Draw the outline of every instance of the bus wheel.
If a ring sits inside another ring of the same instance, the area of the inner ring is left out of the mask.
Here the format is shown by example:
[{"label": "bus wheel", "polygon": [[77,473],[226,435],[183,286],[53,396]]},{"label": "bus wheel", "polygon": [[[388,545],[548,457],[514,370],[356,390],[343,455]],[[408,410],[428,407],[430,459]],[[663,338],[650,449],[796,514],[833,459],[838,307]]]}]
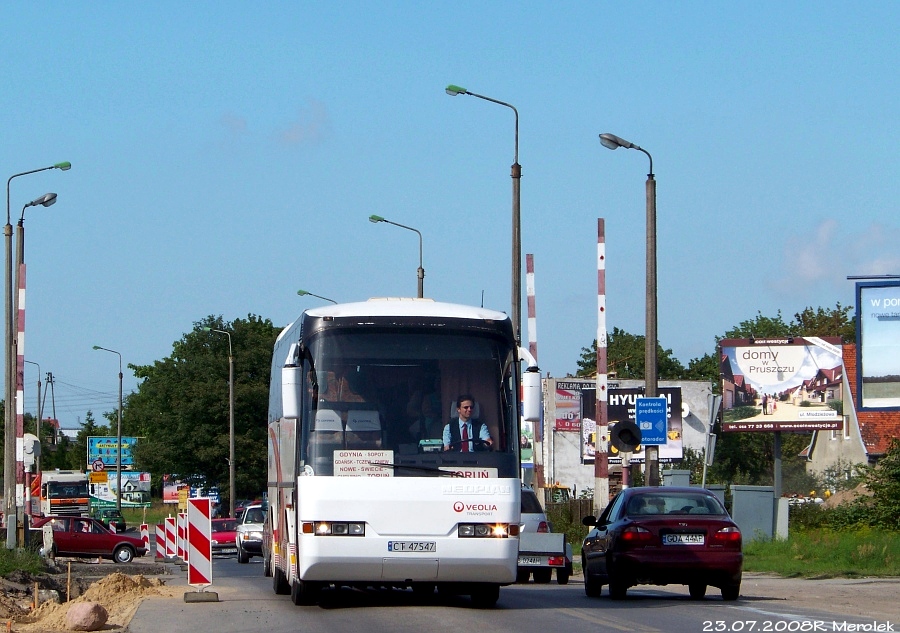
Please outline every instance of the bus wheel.
[{"label": "bus wheel", "polygon": [[499,599],[500,585],[496,584],[485,584],[479,586],[477,590],[469,595],[473,603],[477,608],[490,608],[494,606]]},{"label": "bus wheel", "polygon": [[291,593],[291,586],[286,579],[284,574],[279,567],[273,566],[272,570],[273,586],[274,593],[278,595],[286,595]]},{"label": "bus wheel", "polygon": [[291,599],[294,604],[299,606],[306,605],[313,605],[317,603],[320,587],[318,584],[307,581],[298,580],[293,582],[290,589]]}]

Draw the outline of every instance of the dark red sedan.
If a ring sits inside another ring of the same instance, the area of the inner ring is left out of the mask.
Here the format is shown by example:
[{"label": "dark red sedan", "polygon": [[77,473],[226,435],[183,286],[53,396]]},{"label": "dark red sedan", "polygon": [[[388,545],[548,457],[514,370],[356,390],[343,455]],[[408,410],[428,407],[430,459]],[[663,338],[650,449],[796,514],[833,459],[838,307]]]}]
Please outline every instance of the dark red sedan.
[{"label": "dark red sedan", "polygon": [[236,535],[237,520],[232,518],[216,518],[211,520],[212,542],[212,555],[226,555],[233,556],[237,555]]},{"label": "dark red sedan", "polygon": [[[44,526],[49,524],[52,528],[53,542],[53,555],[66,556],[97,557],[113,560],[118,563],[130,563],[135,556],[145,556],[147,549],[142,539],[112,532],[100,522],[89,517],[50,516],[34,519],[31,535],[33,539],[41,539]],[[45,556],[49,553],[42,551]]]},{"label": "dark red sedan", "polygon": [[732,601],[739,597],[742,574],[742,538],[740,530],[716,496],[703,488],[683,487],[642,487],[625,489],[615,496],[599,517],[585,517],[582,522],[592,528],[583,542],[582,559],[586,595],[599,598],[603,585],[608,585],[610,597],[615,600],[625,598],[628,587],[644,584],[662,585],[671,584],[687,585],[692,599],[703,599],[709,584],[720,589],[723,600]]}]

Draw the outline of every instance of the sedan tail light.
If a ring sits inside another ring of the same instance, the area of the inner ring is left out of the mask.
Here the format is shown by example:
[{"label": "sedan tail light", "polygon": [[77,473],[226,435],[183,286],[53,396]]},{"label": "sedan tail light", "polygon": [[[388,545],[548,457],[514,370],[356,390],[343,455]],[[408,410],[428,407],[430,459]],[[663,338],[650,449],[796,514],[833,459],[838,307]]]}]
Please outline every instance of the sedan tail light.
[{"label": "sedan tail light", "polygon": [[623,530],[619,538],[625,543],[631,545],[645,545],[651,543],[654,539],[653,534],[645,528],[632,525]]},{"label": "sedan tail light", "polygon": [[736,545],[740,546],[742,537],[739,527],[729,526],[719,530],[713,534],[713,543],[721,545]]},{"label": "sedan tail light", "polygon": [[536,531],[539,533],[548,533],[551,531],[547,522],[545,521],[540,521],[540,522]]}]

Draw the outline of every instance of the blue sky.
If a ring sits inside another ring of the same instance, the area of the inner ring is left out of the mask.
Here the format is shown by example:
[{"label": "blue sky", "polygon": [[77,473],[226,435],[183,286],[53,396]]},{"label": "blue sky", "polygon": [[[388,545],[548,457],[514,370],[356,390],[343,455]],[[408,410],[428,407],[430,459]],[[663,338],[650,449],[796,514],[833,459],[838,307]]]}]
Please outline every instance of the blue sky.
[{"label": "blue sky", "polygon": [[[373,213],[423,232],[426,297],[510,310],[511,165],[515,148],[512,110],[471,97],[445,95],[448,83],[515,105],[519,114],[523,254],[535,254],[539,362],[543,371],[559,377],[575,371],[580,350],[596,337],[596,219],[606,219],[608,326],[643,335],[646,155],[600,147],[598,133],[612,132],[650,151],[658,184],[659,338],[683,362],[713,351],[714,338],[741,321],[782,310],[786,319],[807,306],[853,305],[852,275],[898,273],[898,28],[900,5],[894,2],[604,3],[466,2],[165,2],[151,3],[5,3],[0,12],[5,34],[0,43],[0,163],[5,177],[65,160],[74,168],[14,178],[10,188],[14,225],[24,204],[48,191],[60,194],[56,206],[27,210],[25,257],[28,268],[26,357],[55,375],[56,414],[66,428],[116,406],[118,358],[92,349],[93,344],[121,351],[125,363],[147,364],[171,354],[172,344],[208,314],[231,320],[257,314],[285,326],[318,300],[295,295],[300,288],[341,301],[415,294],[419,243],[410,231],[366,220]],[[26,410],[34,411],[36,367],[26,366]],[[125,371],[125,392],[136,388],[132,373]]]}]

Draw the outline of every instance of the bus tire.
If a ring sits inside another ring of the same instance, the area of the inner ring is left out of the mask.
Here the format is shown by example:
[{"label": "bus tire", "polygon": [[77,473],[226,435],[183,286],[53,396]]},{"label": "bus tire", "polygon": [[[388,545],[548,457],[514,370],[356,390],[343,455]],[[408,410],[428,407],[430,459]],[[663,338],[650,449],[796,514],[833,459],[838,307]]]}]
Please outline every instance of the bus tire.
[{"label": "bus tire", "polygon": [[476,608],[489,608],[494,607],[499,598],[500,588],[500,584],[483,584],[478,587],[470,596],[473,603]]},{"label": "bus tire", "polygon": [[287,595],[291,593],[291,586],[281,569],[274,565],[272,569],[273,587],[274,593],[277,595]]},{"label": "bus tire", "polygon": [[319,591],[320,587],[316,584],[308,581],[296,580],[291,583],[290,592],[292,602],[297,606],[314,605],[318,600]]}]

